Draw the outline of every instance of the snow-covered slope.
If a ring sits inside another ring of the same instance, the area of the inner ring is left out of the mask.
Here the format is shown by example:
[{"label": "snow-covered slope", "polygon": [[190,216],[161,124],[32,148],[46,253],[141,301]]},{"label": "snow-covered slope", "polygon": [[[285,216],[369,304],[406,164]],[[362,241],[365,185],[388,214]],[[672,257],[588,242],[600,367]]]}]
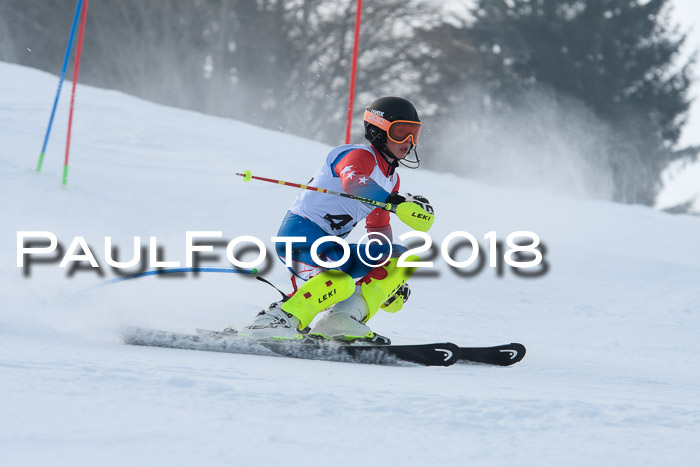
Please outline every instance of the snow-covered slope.
[{"label": "snow-covered slope", "polygon": [[[447,368],[387,367],[133,347],[119,344],[118,327],[128,323],[178,331],[246,324],[260,307],[276,299],[276,292],[248,276],[221,274],[169,278],[149,277],[101,287],[96,284],[116,276],[104,262],[104,238],[110,235],[125,259],[131,256],[133,237],[156,236],[167,261],[185,261],[185,231],[222,231],[225,240],[249,234],[269,242],[296,190],[257,182],[245,184],[233,173],[247,169],[264,176],[306,183],[326,154],[327,146],[237,122],[159,106],[113,92],[78,85],[68,188],[60,187],[68,94],[64,91],[42,173],[33,172],[58,78],[34,70],[0,63],[0,199],[3,220],[0,247],[0,449],[4,465],[367,465],[692,465],[700,454],[700,358],[696,349],[700,327],[700,218],[660,213],[647,208],[561,198],[538,192],[511,191],[424,170],[402,172],[402,189],[430,197],[438,216],[431,235],[437,245],[451,232],[464,229],[480,239],[491,230],[501,239],[517,229],[537,232],[546,246],[547,273],[537,278],[521,278],[506,268],[501,276],[487,266],[470,277],[459,276],[437,256],[433,275],[411,280],[413,294],[405,309],[396,315],[380,314],[370,324],[397,343],[449,340],[464,345],[487,345],[519,341],[529,348],[524,362],[509,368],[458,365]],[[100,263],[103,276],[87,267],[70,273],[55,262],[16,268],[17,231],[52,231],[65,249],[74,237],[83,235]],[[288,289],[287,273],[275,258],[265,277]],[[203,265],[227,266],[222,247],[218,259]],[[408,231],[395,220],[395,234]]]}]

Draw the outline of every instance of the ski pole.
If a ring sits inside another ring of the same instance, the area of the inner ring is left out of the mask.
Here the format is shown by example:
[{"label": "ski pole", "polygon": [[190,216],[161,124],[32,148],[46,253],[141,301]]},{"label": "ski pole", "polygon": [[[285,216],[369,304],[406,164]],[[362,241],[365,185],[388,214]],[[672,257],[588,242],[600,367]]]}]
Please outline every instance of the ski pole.
[{"label": "ski pole", "polygon": [[158,269],[116,278],[102,282],[100,285],[108,285],[128,280],[154,275],[175,274],[189,272],[193,272],[197,273],[202,272],[225,273],[234,274],[257,274],[258,272],[257,268],[247,269],[215,268],[216,267],[188,267],[184,268],[180,268]]},{"label": "ski pole", "polygon": [[396,214],[396,206],[391,204],[373,200],[371,199],[334,191],[322,188],[289,182],[275,179],[253,176],[249,170],[246,170],[242,173],[236,173],[237,176],[242,176],[244,181],[247,182],[252,179],[289,186],[314,191],[342,197],[359,201],[391,212]]}]

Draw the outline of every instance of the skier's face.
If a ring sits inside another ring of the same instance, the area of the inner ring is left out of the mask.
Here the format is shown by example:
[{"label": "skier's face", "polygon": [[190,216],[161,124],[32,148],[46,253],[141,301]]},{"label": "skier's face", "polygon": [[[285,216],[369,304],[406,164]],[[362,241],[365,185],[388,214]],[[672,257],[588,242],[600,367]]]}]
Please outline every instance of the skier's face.
[{"label": "skier's face", "polygon": [[398,159],[403,159],[407,155],[411,148],[411,144],[410,139],[401,143],[397,143],[387,138],[386,144],[388,148],[394,156]]}]

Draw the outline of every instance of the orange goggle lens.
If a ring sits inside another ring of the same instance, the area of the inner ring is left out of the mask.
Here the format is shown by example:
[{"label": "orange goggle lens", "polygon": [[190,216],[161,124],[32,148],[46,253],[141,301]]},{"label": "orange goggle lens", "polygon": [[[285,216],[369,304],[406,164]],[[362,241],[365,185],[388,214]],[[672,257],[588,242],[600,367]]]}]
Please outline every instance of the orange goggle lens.
[{"label": "orange goggle lens", "polygon": [[411,138],[412,144],[417,146],[422,124],[418,122],[399,120],[391,122],[369,111],[365,111],[363,120],[374,125],[387,132],[387,134],[390,140],[396,143],[402,143]]},{"label": "orange goggle lens", "polygon": [[422,124],[422,123],[405,121],[394,121],[389,126],[387,134],[390,139],[396,143],[402,143],[411,138],[412,144],[417,146]]}]

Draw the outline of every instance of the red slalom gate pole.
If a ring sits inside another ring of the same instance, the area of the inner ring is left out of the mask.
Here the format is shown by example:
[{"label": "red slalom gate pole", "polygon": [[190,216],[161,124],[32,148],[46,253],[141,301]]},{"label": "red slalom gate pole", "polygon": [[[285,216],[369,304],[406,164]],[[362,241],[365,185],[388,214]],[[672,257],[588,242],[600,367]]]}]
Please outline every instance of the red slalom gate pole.
[{"label": "red slalom gate pole", "polygon": [[66,187],[67,181],[70,144],[74,106],[74,103],[79,72],[82,47],[86,16],[89,0],[85,0],[82,8],[78,41],[77,45],[72,87],[70,106],[67,137],[66,148],[62,181],[62,185]]},{"label": "red slalom gate pole", "polygon": [[346,129],[345,144],[349,144],[351,136],[352,116],[354,104],[354,99],[356,78],[357,62],[359,39],[361,18],[362,0],[357,0],[356,14],[354,36],[353,54],[352,61],[350,83]]}]

